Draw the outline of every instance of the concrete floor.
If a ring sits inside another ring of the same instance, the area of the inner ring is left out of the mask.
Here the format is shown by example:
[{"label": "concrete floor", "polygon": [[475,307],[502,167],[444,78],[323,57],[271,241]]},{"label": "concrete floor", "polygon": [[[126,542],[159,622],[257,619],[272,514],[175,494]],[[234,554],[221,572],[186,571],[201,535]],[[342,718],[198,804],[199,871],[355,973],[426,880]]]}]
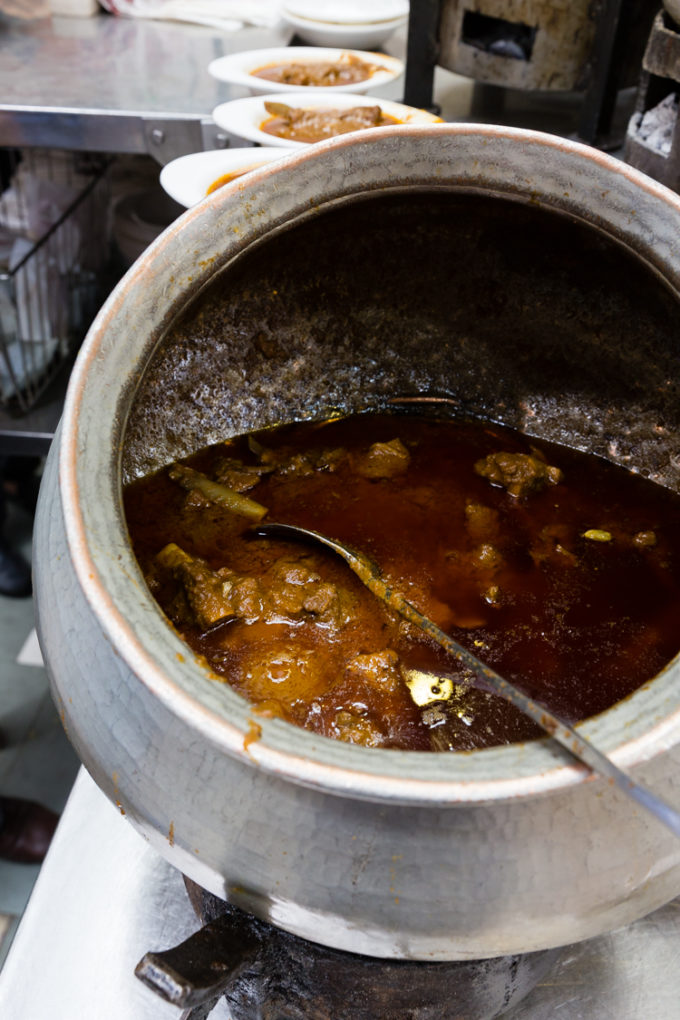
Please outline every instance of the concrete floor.
[{"label": "concrete floor", "polygon": [[[52,701],[34,629],[34,608],[32,599],[11,599],[0,596],[0,728],[7,745],[0,753],[0,794],[36,800],[58,812],[62,810],[76,776],[79,762],[65,736]],[[20,864],[0,860],[0,967],[4,960],[39,871],[39,866]],[[31,553],[32,516],[10,503],[5,531],[9,540],[30,560]]]}]

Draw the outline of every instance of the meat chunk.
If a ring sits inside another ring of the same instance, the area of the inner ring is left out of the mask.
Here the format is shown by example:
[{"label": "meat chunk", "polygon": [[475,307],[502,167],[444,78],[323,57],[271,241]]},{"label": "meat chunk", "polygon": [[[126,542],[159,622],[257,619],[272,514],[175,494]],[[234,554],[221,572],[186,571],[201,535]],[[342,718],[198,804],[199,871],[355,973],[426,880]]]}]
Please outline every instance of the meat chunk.
[{"label": "meat chunk", "polygon": [[345,710],[339,710],[336,715],[332,729],[332,737],[346,742],[371,747],[378,747],[385,743],[386,738],[380,729],[369,717]]},{"label": "meat chunk", "polygon": [[190,612],[201,629],[207,629],[218,621],[233,614],[233,604],[224,586],[224,581],[216,572],[212,571],[204,560],[191,556],[174,543],[170,543],[161,550],[157,557],[157,565],[168,571],[181,584]]},{"label": "meat chunk", "polygon": [[246,465],[239,460],[231,458],[225,458],[217,464],[216,475],[216,481],[240,493],[246,492],[259,483],[263,475],[270,473],[274,469],[263,465]]},{"label": "meat chunk", "polygon": [[504,487],[511,496],[522,497],[542,489],[547,485],[553,485],[562,481],[562,472],[559,468],[548,465],[541,457],[534,453],[530,454],[500,452],[491,454],[475,463],[475,471],[493,484]]},{"label": "meat chunk", "polygon": [[270,648],[257,644],[244,656],[241,665],[241,690],[257,705],[272,703],[279,706],[283,715],[299,702],[307,703],[325,690],[326,680],[322,663],[311,651],[298,646],[293,642],[281,642]]},{"label": "meat chunk", "polygon": [[377,71],[385,68],[370,64],[350,53],[343,53],[334,61],[292,62],[285,64],[266,66],[252,72],[254,76],[285,85],[305,86],[314,88],[352,84],[366,80]]},{"label": "meat chunk", "polygon": [[351,675],[359,679],[362,683],[382,692],[389,692],[399,689],[403,684],[398,667],[398,657],[396,652],[389,648],[379,652],[358,655],[348,663],[347,669]]},{"label": "meat chunk", "polygon": [[503,564],[503,557],[501,553],[495,546],[490,543],[482,543],[473,550],[470,559],[470,563],[472,570],[481,575],[486,574],[492,575],[496,573]]},{"label": "meat chunk", "polygon": [[345,626],[351,618],[354,600],[350,592],[323,580],[312,567],[308,558],[282,558],[258,577],[239,574],[228,567],[212,570],[203,559],[191,556],[173,542],[161,549],[156,559],[158,567],[169,572],[182,589],[189,613],[189,620],[179,608],[174,616],[178,623],[178,617],[205,630],[220,620],[230,617],[250,621],[299,620],[309,616],[335,630]]},{"label": "meat chunk", "polygon": [[276,562],[264,575],[264,584],[266,596],[265,613],[295,618],[314,616],[317,621],[330,625],[332,629],[341,628],[349,621],[354,600],[350,593],[335,585],[324,581],[309,564],[309,560],[303,558],[284,558]]},{"label": "meat chunk", "polygon": [[348,454],[341,448],[336,448],[317,450],[293,454],[260,448],[259,454],[262,463],[267,470],[273,470],[282,475],[302,477],[309,477],[318,471],[334,473]]},{"label": "meat chunk", "polygon": [[366,478],[390,478],[403,473],[407,470],[410,462],[410,454],[408,450],[398,437],[388,442],[375,442],[365,454],[354,458],[353,465],[358,474]]},{"label": "meat chunk", "polygon": [[465,509],[466,525],[469,536],[476,542],[491,542],[499,535],[499,516],[497,511],[482,504],[471,502],[467,502]]},{"label": "meat chunk", "polygon": [[360,106],[343,109],[297,108],[275,101],[264,101],[265,109],[272,119],[263,121],[261,129],[267,133],[295,141],[310,142],[319,141],[339,134],[378,127],[395,119],[383,116],[380,105]]}]

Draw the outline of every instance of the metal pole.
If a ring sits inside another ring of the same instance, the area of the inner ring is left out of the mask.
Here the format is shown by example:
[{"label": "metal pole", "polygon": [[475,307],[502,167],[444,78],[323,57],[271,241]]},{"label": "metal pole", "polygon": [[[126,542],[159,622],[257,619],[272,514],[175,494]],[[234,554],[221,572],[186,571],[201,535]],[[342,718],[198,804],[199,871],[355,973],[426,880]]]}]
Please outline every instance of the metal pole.
[{"label": "metal pole", "polygon": [[439,53],[438,33],[440,10],[440,0],[418,0],[411,3],[408,27],[407,52],[404,94],[404,103],[422,109],[438,112],[433,103],[434,72]]}]

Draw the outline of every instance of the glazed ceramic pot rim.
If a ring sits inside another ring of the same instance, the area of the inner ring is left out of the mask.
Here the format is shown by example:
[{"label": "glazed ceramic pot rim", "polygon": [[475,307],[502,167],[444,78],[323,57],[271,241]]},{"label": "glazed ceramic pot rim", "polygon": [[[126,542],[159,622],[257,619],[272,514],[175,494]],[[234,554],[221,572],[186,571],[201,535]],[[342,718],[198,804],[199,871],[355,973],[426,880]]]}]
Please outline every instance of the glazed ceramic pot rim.
[{"label": "glazed ceramic pot rim", "polygon": [[[120,449],[135,382],[119,383],[126,360],[142,367],[172,318],[222,264],[260,239],[263,223],[268,231],[366,190],[352,188],[352,167],[370,168],[372,189],[451,187],[497,193],[559,209],[613,235],[622,228],[629,247],[680,291],[680,260],[673,238],[680,236],[680,200],[674,193],[615,159],[583,145],[538,132],[489,125],[445,124],[389,128],[341,137],[298,151],[233,182],[182,215],[146,250],[109,297],[92,326],[73,370],[62,419],[59,475],[69,552],[82,589],[107,638],[139,681],[199,735],[229,754],[291,781],[337,795],[410,804],[481,803],[543,794],[596,779],[547,739],[453,755],[364,748],[322,738],[281,721],[258,718],[245,700],[224,684],[216,682],[175,633],[150,596],[129,545],[121,508]],[[677,659],[629,698],[578,727],[621,767],[629,768],[655,757],[680,740],[680,697]],[[396,145],[411,155],[409,178],[389,176],[390,155]],[[163,302],[138,312],[139,298],[153,287]],[[585,214],[579,190],[597,195],[599,211]],[[272,212],[278,198],[284,209],[278,220]]]}]

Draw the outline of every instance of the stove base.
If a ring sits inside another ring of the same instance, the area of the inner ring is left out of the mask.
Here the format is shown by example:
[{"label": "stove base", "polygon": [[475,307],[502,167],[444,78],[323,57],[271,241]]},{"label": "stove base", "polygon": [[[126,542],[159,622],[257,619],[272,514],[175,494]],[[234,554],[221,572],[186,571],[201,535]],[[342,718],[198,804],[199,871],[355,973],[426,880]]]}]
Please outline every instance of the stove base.
[{"label": "stove base", "polygon": [[147,953],[136,969],[137,976],[174,1005],[192,1009],[191,1020],[202,1020],[224,994],[233,1020],[388,1020],[397,1016],[406,1020],[495,1020],[524,998],[557,961],[560,949],[486,960],[436,963],[385,960],[335,950],[306,941],[252,917],[185,879],[189,898],[205,927],[179,946],[162,953]]}]

